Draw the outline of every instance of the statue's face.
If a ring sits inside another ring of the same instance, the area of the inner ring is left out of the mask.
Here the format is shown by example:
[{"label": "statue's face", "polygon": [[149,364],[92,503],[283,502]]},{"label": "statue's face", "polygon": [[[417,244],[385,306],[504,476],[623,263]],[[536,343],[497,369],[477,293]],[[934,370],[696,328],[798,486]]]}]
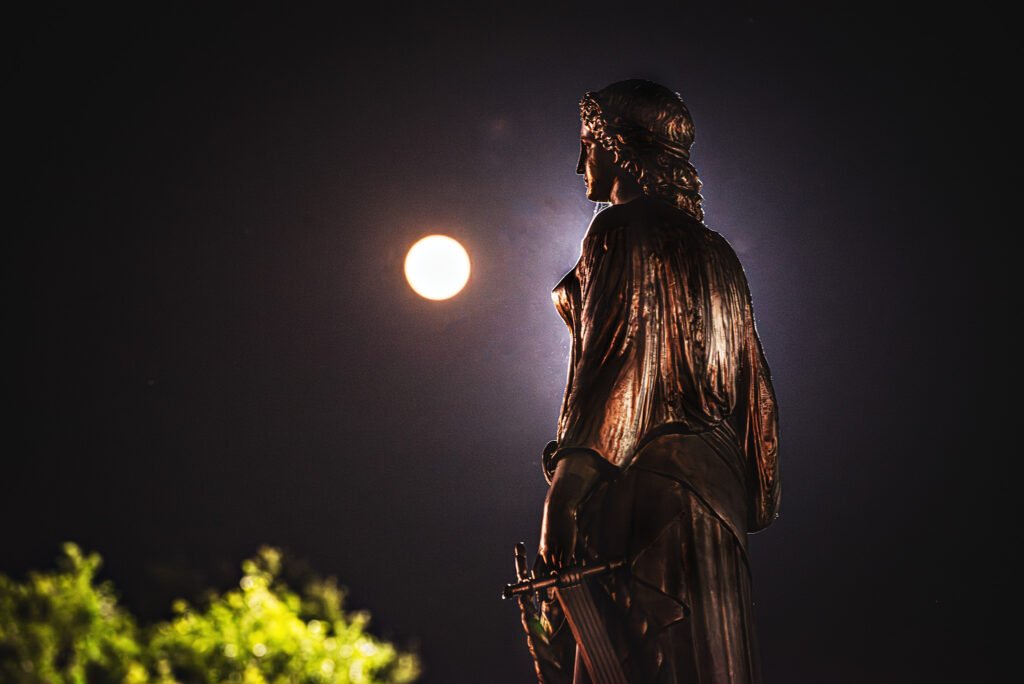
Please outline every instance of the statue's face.
[{"label": "statue's face", "polygon": [[585,177],[587,199],[597,202],[606,202],[610,201],[612,189],[616,178],[620,171],[614,160],[613,154],[602,147],[586,124],[581,126],[581,149],[577,169],[577,173]]}]

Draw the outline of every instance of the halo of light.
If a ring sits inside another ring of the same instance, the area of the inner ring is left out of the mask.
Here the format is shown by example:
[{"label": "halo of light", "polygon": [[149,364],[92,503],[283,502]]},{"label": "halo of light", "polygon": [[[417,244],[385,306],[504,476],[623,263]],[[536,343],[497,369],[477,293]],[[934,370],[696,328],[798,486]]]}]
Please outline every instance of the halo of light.
[{"label": "halo of light", "polygon": [[457,241],[445,235],[429,235],[416,242],[408,251],[404,267],[406,278],[411,288],[422,297],[433,300],[443,300],[451,298],[462,290],[468,281],[471,269],[469,256],[464,247]]}]

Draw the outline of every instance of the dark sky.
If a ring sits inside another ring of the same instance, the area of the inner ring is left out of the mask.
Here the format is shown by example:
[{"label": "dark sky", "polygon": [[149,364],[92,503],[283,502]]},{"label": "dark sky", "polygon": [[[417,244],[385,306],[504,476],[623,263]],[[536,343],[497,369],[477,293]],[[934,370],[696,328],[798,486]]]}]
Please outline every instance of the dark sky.
[{"label": "dark sky", "polygon": [[[262,9],[243,3],[135,3],[130,10],[48,8],[8,20],[8,166],[15,171],[7,230],[13,415],[0,483],[0,573],[50,566],[64,539],[100,552],[127,606],[145,617],[161,617],[173,597],[231,584],[240,560],[266,542],[350,587],[349,607],[370,610],[376,633],[421,652],[427,682],[527,682],[533,673],[514,606],[499,599],[518,539],[535,551],[545,486],[538,459],[553,435],[568,359],[568,334],[550,303],[550,289],[573,264],[592,211],[575,170],[580,95],[622,78],[650,78],[681,92],[696,121],[694,160],[703,180],[707,224],[731,241],[746,269],[781,408],[782,518],[752,539],[756,608],[767,683],[952,681],[989,672],[992,569],[1007,562],[1009,544],[996,544],[1007,423],[992,416],[1007,350],[993,341],[998,320],[987,310],[996,224],[982,220],[996,184],[988,147],[1008,36],[996,17],[854,5],[840,11],[738,3],[582,5],[486,3],[461,11],[380,3],[357,9]],[[475,266],[467,290],[447,303],[421,300],[403,282],[403,254],[417,238],[438,231],[465,243]]]}]

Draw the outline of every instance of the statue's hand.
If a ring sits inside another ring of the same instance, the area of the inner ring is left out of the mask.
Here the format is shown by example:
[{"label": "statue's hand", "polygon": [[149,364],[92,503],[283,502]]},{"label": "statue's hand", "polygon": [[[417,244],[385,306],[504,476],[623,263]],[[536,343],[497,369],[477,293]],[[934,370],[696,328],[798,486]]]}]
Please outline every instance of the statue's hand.
[{"label": "statue's hand", "polygon": [[576,507],[578,503],[573,497],[560,496],[553,483],[546,499],[540,537],[539,554],[544,563],[549,570],[557,570],[572,564],[577,536]]},{"label": "statue's hand", "polygon": [[598,481],[601,474],[594,461],[594,454],[584,451],[575,451],[563,455],[558,462],[545,503],[540,539],[539,555],[550,570],[558,570],[572,564],[577,540],[577,526],[576,513],[578,508]]}]

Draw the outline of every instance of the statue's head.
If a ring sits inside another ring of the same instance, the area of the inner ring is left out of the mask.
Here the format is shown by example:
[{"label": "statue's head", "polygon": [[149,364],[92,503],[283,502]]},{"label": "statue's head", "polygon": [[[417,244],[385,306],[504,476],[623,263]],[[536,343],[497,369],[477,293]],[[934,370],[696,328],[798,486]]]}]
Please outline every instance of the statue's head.
[{"label": "statue's head", "polygon": [[659,197],[669,201],[699,220],[703,220],[699,180],[696,170],[689,161],[690,149],[694,139],[694,126],[688,110],[679,94],[650,81],[634,79],[611,84],[598,92],[587,92],[579,104],[585,137],[596,141],[617,167],[631,176],[647,195]]}]

